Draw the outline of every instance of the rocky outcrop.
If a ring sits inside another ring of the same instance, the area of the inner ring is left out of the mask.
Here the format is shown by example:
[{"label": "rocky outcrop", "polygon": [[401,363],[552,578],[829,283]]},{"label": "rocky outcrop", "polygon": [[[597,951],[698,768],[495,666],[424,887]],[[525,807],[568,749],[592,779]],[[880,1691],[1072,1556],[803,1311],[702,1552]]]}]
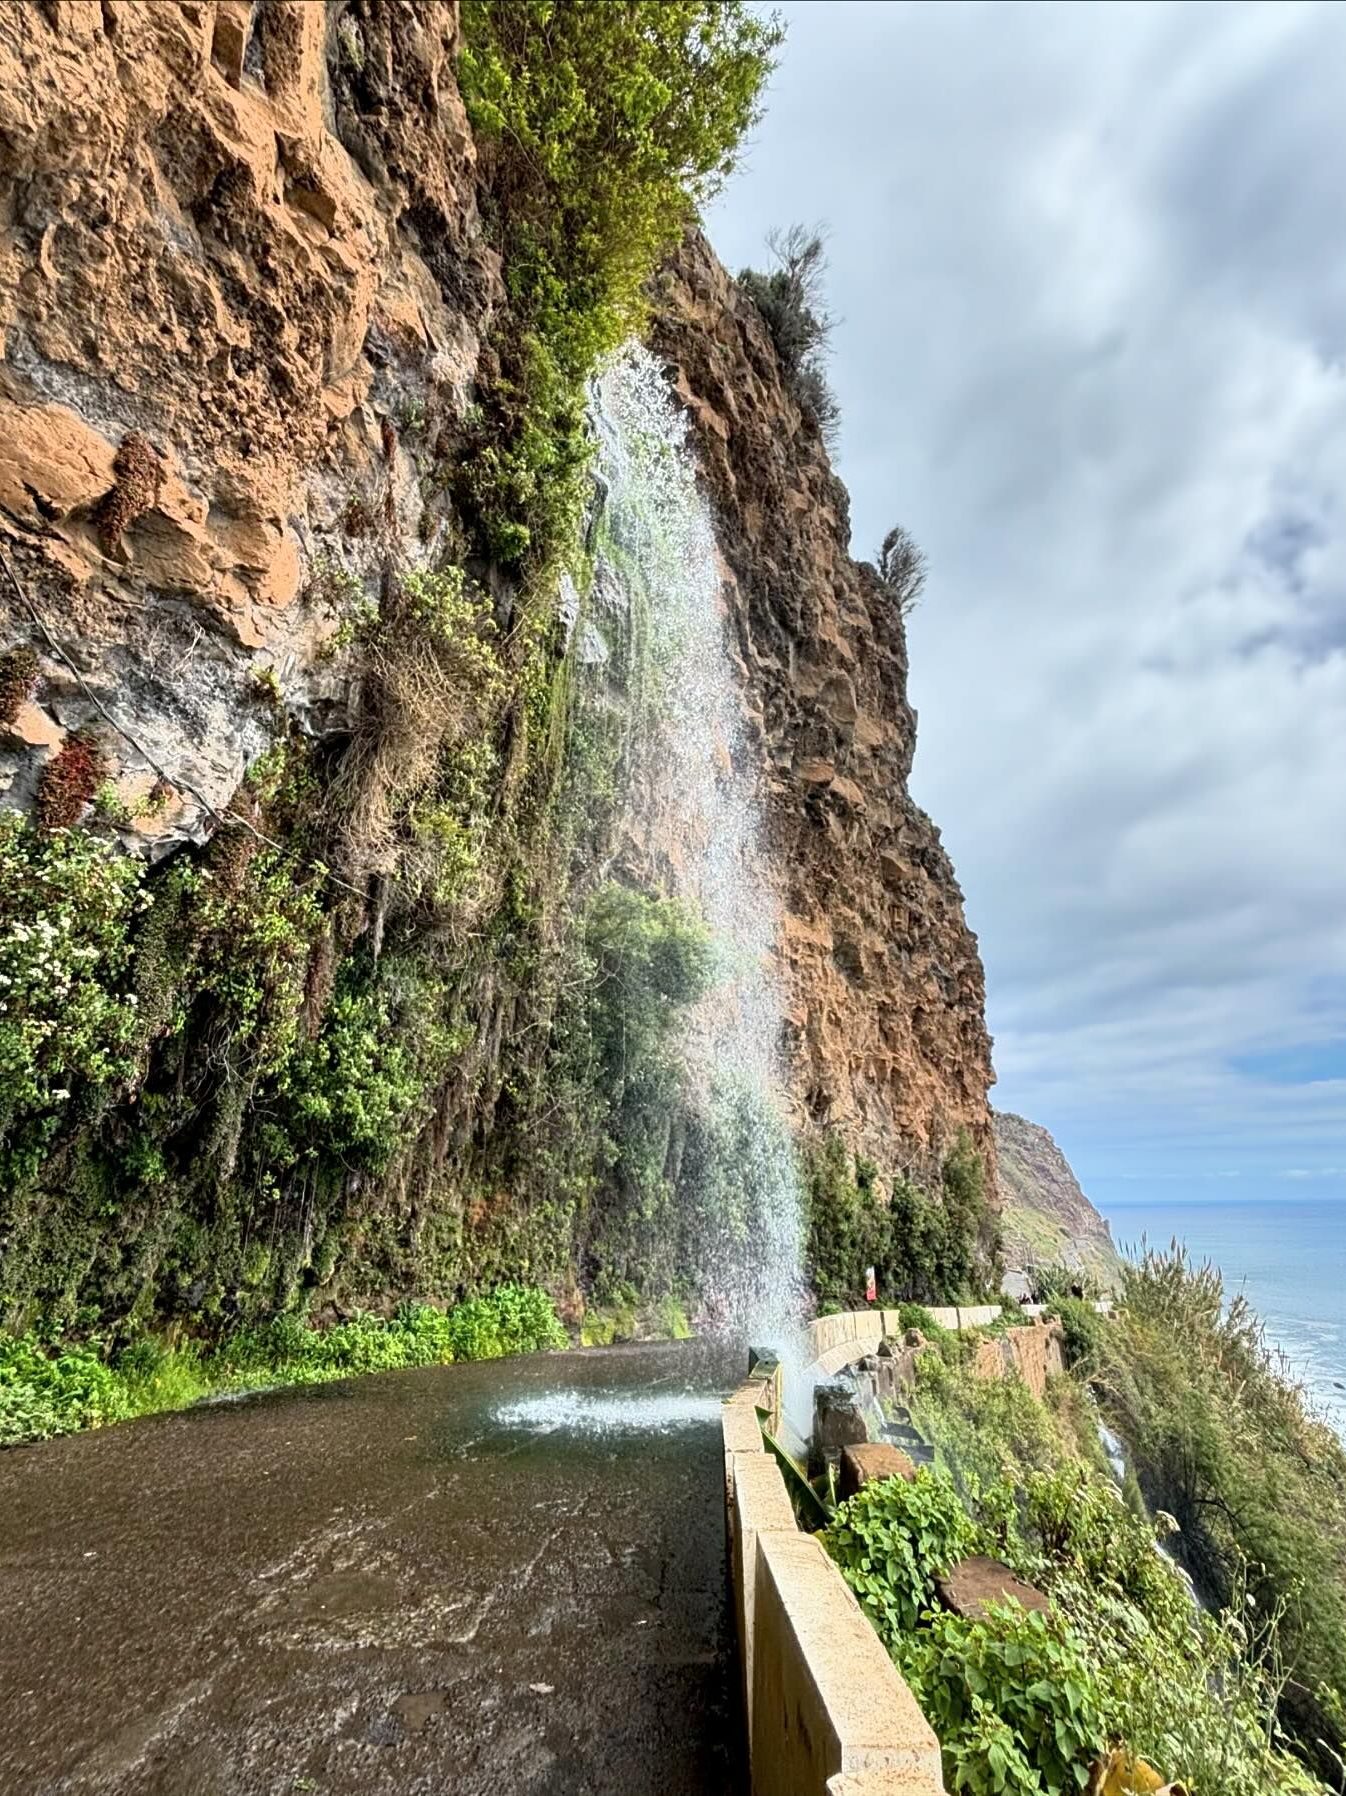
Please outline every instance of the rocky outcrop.
[{"label": "rocky outcrop", "polygon": [[994,1152],[987,1095],[993,1077],[984,1012],[984,973],[954,872],[934,825],[908,794],[917,720],[907,698],[907,654],[903,619],[872,567],[849,557],[849,503],[816,430],[788,392],[771,339],[754,304],[694,235],[658,287],[655,338],[691,416],[726,564],[726,600],[736,636],[751,723],[764,760],[768,852],[782,904],[780,957],[790,996],[789,1070],[797,1112],[806,1128],[833,1127],[885,1166],[925,1169],[962,1127],[990,1162]]},{"label": "rocky outcrop", "polygon": [[1047,1130],[1016,1115],[996,1111],[994,1121],[1002,1201],[1002,1226],[1006,1265],[1027,1270],[1041,1265],[1066,1265],[1111,1285],[1120,1267],[1108,1225],[1082,1191],[1067,1160]]},{"label": "rocky outcrop", "polygon": [[999,1335],[991,1335],[978,1342],[972,1363],[975,1375],[987,1380],[1016,1377],[1023,1382],[1037,1399],[1042,1400],[1046,1393],[1049,1379],[1064,1374],[1063,1331],[1059,1321],[1039,1321],[1030,1325],[1012,1328]]},{"label": "rocky outcrop", "polygon": [[206,0],[176,4],[8,0],[0,11],[0,538],[13,572],[0,593],[8,640],[30,640],[42,658],[32,696],[0,738],[0,786],[22,804],[69,731],[93,729],[134,843],[205,835],[276,728],[277,708],[314,733],[340,725],[350,693],[333,636],[393,550],[403,565],[424,565],[442,544],[424,498],[422,421],[462,412],[502,284],[477,224],[472,138],[454,80],[457,4],[415,9],[393,35],[321,6]]},{"label": "rocky outcrop", "polygon": [[990,1606],[1012,1600],[1026,1610],[1047,1613],[1051,1606],[1046,1594],[1020,1579],[1003,1561],[977,1554],[957,1562],[948,1573],[935,1579],[936,1590],[944,1607],[968,1620],[976,1621],[984,1618]]},{"label": "rocky outcrop", "polygon": [[917,1469],[908,1454],[886,1442],[863,1442],[845,1446],[841,1453],[838,1497],[843,1501],[856,1494],[868,1484],[894,1478],[913,1483]]}]

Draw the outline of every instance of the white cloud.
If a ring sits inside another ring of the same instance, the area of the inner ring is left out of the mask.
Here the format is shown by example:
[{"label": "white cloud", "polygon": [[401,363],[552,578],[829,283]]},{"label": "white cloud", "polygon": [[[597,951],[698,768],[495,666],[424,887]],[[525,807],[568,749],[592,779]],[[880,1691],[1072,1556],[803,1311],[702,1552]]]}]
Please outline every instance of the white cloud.
[{"label": "white cloud", "polygon": [[1274,1083],[1234,1069],[1239,1055],[1346,1037],[1346,234],[1340,179],[1346,148],[1338,75],[1346,50],[1346,9],[1327,5],[887,5],[862,3],[788,6],[791,37],[750,162],[711,217],[711,234],[731,267],[759,258],[766,227],[799,220],[830,223],[836,387],[844,409],[841,470],[851,486],[858,553],[900,518],[930,552],[932,579],[911,627],[913,697],[922,715],[914,787],[946,834],[986,956],[1002,1101],[1059,1129],[1087,1173],[1177,1161],[1200,1176],[1236,1161],[1243,1176],[1340,1167],[1346,1100],[1341,1082]]}]

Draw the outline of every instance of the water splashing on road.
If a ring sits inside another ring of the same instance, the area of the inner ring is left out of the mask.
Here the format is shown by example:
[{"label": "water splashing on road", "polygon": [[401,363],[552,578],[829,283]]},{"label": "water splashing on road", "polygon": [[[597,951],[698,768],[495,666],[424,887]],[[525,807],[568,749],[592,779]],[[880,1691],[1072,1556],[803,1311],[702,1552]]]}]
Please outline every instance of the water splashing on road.
[{"label": "water splashing on road", "polygon": [[668,1392],[633,1395],[587,1394],[568,1388],[504,1405],[495,1412],[495,1422],[504,1427],[542,1434],[559,1432],[597,1435],[660,1432],[718,1421],[722,1404],[718,1395],[701,1395],[685,1392]]}]

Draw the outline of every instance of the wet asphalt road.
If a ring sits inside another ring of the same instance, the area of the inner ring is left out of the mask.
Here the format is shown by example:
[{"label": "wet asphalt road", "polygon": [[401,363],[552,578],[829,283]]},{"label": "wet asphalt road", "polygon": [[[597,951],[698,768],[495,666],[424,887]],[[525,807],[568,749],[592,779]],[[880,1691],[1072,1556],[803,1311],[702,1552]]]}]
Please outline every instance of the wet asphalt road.
[{"label": "wet asphalt road", "polygon": [[716,1796],[743,1788],[732,1627],[725,1587],[721,1456],[715,1402],[740,1376],[739,1355],[692,1344],[612,1349],[398,1373],[225,1404],[0,1454],[0,1793],[94,1792],[141,1796],[410,1796]]}]

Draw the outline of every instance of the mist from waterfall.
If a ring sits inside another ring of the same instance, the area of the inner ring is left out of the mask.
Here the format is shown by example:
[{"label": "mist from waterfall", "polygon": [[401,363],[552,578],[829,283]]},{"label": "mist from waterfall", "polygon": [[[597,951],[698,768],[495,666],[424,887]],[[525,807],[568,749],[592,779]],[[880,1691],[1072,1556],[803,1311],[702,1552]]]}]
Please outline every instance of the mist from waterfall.
[{"label": "mist from waterfall", "polygon": [[649,816],[634,819],[657,839],[660,868],[672,895],[696,901],[713,936],[722,976],[696,1009],[684,1044],[694,1104],[701,1110],[711,1152],[681,1174],[682,1180],[715,1188],[687,1195],[708,1217],[701,1261],[710,1268],[710,1306],[733,1331],[793,1359],[803,1308],[801,1204],[779,1064],[785,1004],[774,966],[779,909],[765,876],[758,766],[744,723],[744,698],[723,597],[725,577],[708,502],[699,488],[686,424],[656,359],[633,344],[595,382],[591,408],[598,437],[597,471],[612,565],[596,569],[595,589],[616,578],[623,585],[643,692],[636,693],[643,733],[635,749],[634,792],[645,795]]}]

